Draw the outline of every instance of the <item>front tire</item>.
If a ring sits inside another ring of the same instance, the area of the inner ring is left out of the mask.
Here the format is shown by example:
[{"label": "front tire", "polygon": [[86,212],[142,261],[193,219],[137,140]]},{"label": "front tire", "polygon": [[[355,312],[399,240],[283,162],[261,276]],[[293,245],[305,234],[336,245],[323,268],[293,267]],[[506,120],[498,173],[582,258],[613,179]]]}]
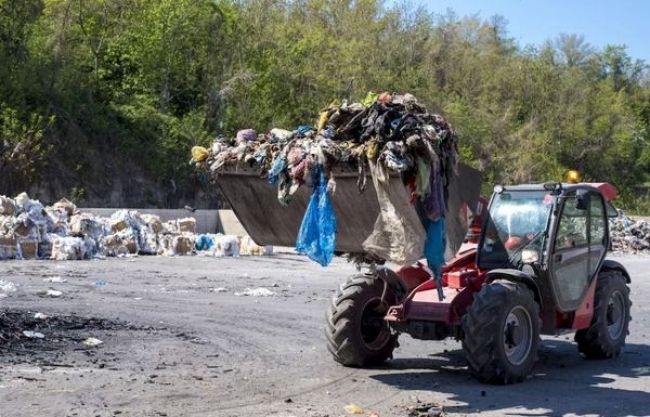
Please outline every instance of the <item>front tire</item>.
[{"label": "front tire", "polygon": [[337,292],[331,303],[327,313],[327,324],[326,333],[328,349],[336,361],[346,366],[360,367],[370,365],[379,364],[392,357],[392,353],[397,344],[397,335],[393,335],[384,318],[389,305],[380,302],[384,288],[384,282],[370,275],[356,275],[349,278]]},{"label": "front tire", "polygon": [[497,280],[483,287],[476,295],[474,301],[463,318],[463,345],[470,372],[481,382],[495,384],[508,384],[523,381],[531,372],[536,360],[540,337],[539,307],[534,298],[533,293],[526,287],[506,280]]},{"label": "front tire", "polygon": [[589,359],[604,359],[618,356],[623,348],[628,331],[629,321],[631,320],[630,313],[631,301],[629,297],[629,290],[624,277],[619,271],[609,271],[599,274],[596,292],[594,298],[594,311],[591,326],[576,332],[575,339],[578,345],[579,352]]}]

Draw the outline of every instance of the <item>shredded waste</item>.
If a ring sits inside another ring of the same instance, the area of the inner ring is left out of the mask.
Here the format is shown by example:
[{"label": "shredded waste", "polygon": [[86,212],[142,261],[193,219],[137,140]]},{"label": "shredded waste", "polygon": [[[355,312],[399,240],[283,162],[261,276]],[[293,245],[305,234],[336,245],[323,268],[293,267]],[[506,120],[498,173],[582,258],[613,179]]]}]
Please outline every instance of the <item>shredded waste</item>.
[{"label": "shredded waste", "polygon": [[[271,246],[262,247],[257,245],[247,236],[243,237],[219,234],[196,234],[196,219],[191,217],[163,222],[159,216],[141,213],[135,210],[118,210],[109,217],[102,217],[82,212],[71,202],[64,198],[47,208],[37,200],[30,199],[25,192],[14,198],[0,196],[0,260],[11,259],[25,259],[77,260],[110,257],[119,257],[137,255],[161,255],[166,256],[199,254],[210,256],[271,255],[273,251]],[[52,277],[47,282],[59,282],[60,277]]]},{"label": "shredded waste", "polygon": [[99,339],[93,337],[89,337],[82,342],[82,344],[88,347],[95,347],[100,345],[103,344],[103,341]]},{"label": "shredded waste", "polygon": [[276,293],[266,288],[260,287],[258,288],[246,288],[241,292],[235,292],[234,295],[237,296],[241,296],[262,297],[268,297],[276,295]]},{"label": "shredded waste", "polygon": [[407,407],[408,414],[407,415],[411,417],[442,417],[446,415],[443,406],[432,403],[420,403],[420,404]]},{"label": "shredded waste", "polygon": [[15,284],[9,281],[1,280],[0,278],[0,298],[2,298],[3,294],[5,297],[8,293],[15,292],[17,289]]},{"label": "shredded waste", "polygon": [[44,278],[43,281],[43,282],[52,283],[66,283],[67,281],[68,280],[59,276],[55,276],[55,277]]},{"label": "shredded waste", "polygon": [[59,290],[50,289],[39,292],[40,297],[45,297],[58,298],[63,296],[63,292]]},{"label": "shredded waste", "polygon": [[650,253],[650,222],[643,219],[633,219],[621,213],[618,217],[610,220],[610,237],[613,250],[619,252],[646,253]]},{"label": "shredded waste", "polygon": [[[357,185],[360,193],[366,189],[368,173],[372,178],[381,209],[373,232],[363,244],[364,250],[372,256],[402,264],[421,259],[428,241],[426,257],[436,266],[444,253],[444,240],[439,232],[445,229],[436,222],[443,221],[447,208],[447,187],[452,177],[458,175],[458,140],[454,130],[442,116],[430,113],[412,94],[370,93],[361,103],[334,102],[322,110],[315,125],[302,125],[293,130],[275,128],[266,133],[259,134],[252,129],[239,130],[234,138],[218,136],[210,148],[193,147],[191,163],[201,172],[208,172],[214,180],[226,170],[245,165],[258,170],[260,176],[277,188],[277,199],[283,205],[289,204],[293,196],[302,185],[310,185],[313,191],[296,243],[297,250],[323,265],[328,265],[336,248],[336,217],[329,199],[337,187],[333,169],[338,166],[358,173]],[[412,196],[409,202],[395,201],[388,179],[391,175],[400,177]],[[418,216],[411,215],[412,209],[405,209],[410,203],[416,206]]]},{"label": "shredded waste", "polygon": [[344,409],[347,414],[355,415],[356,414],[364,414],[364,409],[360,406],[356,404],[349,404],[344,407]]},{"label": "shredded waste", "polygon": [[42,339],[45,337],[43,333],[38,332],[34,331],[27,331],[27,330],[22,332],[25,337],[29,338],[33,338]]}]

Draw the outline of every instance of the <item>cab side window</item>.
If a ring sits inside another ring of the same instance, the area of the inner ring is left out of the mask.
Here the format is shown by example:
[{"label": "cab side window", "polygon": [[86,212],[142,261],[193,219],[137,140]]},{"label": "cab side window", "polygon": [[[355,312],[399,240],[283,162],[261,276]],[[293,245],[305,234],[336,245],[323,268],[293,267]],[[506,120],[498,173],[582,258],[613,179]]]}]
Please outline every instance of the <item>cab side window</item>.
[{"label": "cab side window", "polygon": [[568,197],[564,206],[558,228],[556,239],[556,245],[555,249],[559,250],[586,246],[588,242],[587,237],[587,210],[581,210],[576,207],[576,197]]},{"label": "cab side window", "polygon": [[591,244],[593,245],[604,244],[605,233],[606,229],[605,218],[605,208],[602,199],[597,194],[592,194],[590,197],[590,230]]},{"label": "cab side window", "polygon": [[588,271],[590,278],[597,272],[597,268],[602,257],[606,251],[607,242],[606,237],[606,208],[602,199],[599,195],[591,194],[590,199],[590,206],[589,210],[590,223],[589,227],[590,235],[589,266]]}]

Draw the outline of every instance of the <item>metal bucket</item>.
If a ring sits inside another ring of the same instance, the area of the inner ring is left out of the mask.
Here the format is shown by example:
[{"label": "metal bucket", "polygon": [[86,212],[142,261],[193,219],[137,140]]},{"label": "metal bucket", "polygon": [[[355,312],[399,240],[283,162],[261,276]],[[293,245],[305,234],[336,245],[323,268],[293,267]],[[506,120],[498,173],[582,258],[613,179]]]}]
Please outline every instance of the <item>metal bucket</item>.
[{"label": "metal bucket", "polygon": [[[294,246],[312,189],[305,185],[299,189],[288,206],[282,206],[277,199],[277,188],[268,184],[266,180],[259,177],[258,172],[240,165],[227,168],[220,176],[217,182],[223,194],[246,231],[258,245]],[[337,218],[337,228],[336,251],[358,253],[363,252],[362,243],[372,233],[375,221],[379,213],[379,208],[376,194],[371,178],[367,178],[367,188],[363,193],[359,193],[357,185],[358,173],[353,171],[338,168],[333,172],[336,183],[336,189],[332,196],[332,202]],[[467,230],[466,207],[473,211],[477,204],[480,195],[481,177],[477,170],[461,164],[459,168],[459,175],[449,186],[449,211],[446,218],[448,246],[453,254],[461,244]],[[403,192],[403,198],[408,199],[410,195],[397,176],[390,179],[398,192]]]}]

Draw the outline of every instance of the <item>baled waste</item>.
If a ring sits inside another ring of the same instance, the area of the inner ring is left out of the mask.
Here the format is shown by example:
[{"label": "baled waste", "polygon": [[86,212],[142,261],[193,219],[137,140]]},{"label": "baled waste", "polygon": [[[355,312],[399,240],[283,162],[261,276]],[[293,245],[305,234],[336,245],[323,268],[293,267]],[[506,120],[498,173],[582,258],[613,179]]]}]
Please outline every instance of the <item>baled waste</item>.
[{"label": "baled waste", "polygon": [[118,210],[109,217],[102,217],[80,212],[74,204],[65,198],[50,206],[45,206],[38,201],[30,199],[25,192],[13,199],[0,195],[0,259],[39,259],[72,260],[135,255],[162,255],[166,256],[199,254],[211,256],[268,255],[272,253],[272,247],[259,247],[250,238],[218,234],[196,234],[196,220],[190,217],[163,222],[159,216],[141,213],[134,210]]},{"label": "baled waste", "polygon": [[[368,173],[376,189],[380,210],[373,232],[363,243],[363,249],[374,257],[404,264],[426,257],[434,268],[441,266],[445,247],[444,219],[447,209],[447,188],[452,178],[458,174],[458,139],[450,124],[440,115],[431,113],[411,94],[370,93],[363,101],[354,103],[333,103],[322,110],[315,126],[305,125],[289,130],[275,128],[266,133],[259,134],[251,129],[240,130],[234,138],[218,136],[210,148],[193,147],[191,161],[200,171],[209,172],[215,179],[225,170],[245,165],[258,170],[260,176],[277,188],[277,199],[283,205],[290,204],[292,197],[302,185],[312,186],[313,191],[296,242],[296,249],[324,266],[331,261],[336,245],[336,217],[329,199],[336,190],[335,167],[341,167],[358,173],[357,185],[360,193],[366,189]],[[410,194],[410,201],[402,201],[391,191],[390,176],[399,176]]]}]

